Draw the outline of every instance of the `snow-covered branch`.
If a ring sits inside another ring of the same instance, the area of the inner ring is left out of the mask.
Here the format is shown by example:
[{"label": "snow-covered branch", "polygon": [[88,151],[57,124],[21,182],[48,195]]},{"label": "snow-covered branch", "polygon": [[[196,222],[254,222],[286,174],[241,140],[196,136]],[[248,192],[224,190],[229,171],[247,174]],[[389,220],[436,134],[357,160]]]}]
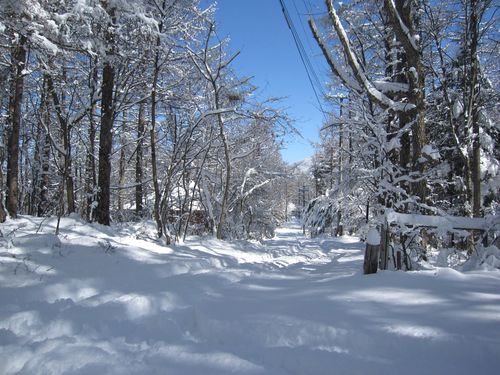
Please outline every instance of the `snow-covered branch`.
[{"label": "snow-covered branch", "polygon": [[341,43],[347,62],[356,81],[355,84],[347,73],[342,70],[329,53],[311,18],[309,23],[314,36],[323,52],[334,74],[338,76],[349,88],[359,92],[361,87],[368,97],[383,108],[389,108],[397,112],[409,112],[415,108],[414,104],[403,102],[393,100],[382,91],[381,92],[366,75],[354,52],[346,32],[338,16],[331,0],[325,0],[328,9],[328,13],[337,35]]}]

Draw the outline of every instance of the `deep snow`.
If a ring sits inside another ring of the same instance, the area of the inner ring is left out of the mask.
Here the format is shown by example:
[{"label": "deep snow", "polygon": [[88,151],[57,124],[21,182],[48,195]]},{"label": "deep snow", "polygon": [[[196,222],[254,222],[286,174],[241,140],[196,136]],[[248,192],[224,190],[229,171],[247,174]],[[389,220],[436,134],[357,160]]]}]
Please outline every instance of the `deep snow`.
[{"label": "deep snow", "polygon": [[0,225],[0,374],[416,374],[497,374],[500,367],[500,270],[462,272],[439,267],[417,272],[380,272],[374,275],[362,276],[363,244],[351,237],[314,239],[304,238],[298,226],[291,224],[278,230],[276,238],[259,243],[237,241],[223,242],[208,238],[191,238],[180,245],[165,247],[154,242],[152,225],[145,223],[112,228],[85,224],[76,217],[63,219],[60,237],[54,235],[55,219],[23,218]]}]

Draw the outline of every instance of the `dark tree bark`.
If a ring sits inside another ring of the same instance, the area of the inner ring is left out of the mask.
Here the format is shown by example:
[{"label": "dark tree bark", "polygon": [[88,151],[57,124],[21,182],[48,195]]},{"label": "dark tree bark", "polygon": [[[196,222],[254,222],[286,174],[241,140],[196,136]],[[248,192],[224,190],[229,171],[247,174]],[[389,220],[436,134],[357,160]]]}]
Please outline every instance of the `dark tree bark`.
[{"label": "dark tree bark", "polygon": [[13,218],[17,218],[18,206],[18,199],[19,189],[18,185],[19,167],[19,142],[21,123],[21,106],[23,98],[24,83],[23,72],[26,61],[26,50],[25,45],[27,41],[26,37],[20,35],[18,43],[13,46],[11,55],[12,65],[12,87],[11,96],[9,102],[9,127],[7,165],[7,184],[6,205],[9,215]]},{"label": "dark tree bark", "polygon": [[[49,187],[50,177],[49,173],[50,167],[49,161],[50,157],[50,136],[46,130],[45,136],[43,142],[43,148],[41,158],[41,167],[40,190],[40,196],[37,211],[38,216],[42,216],[46,215],[49,207]],[[50,125],[47,121],[47,128],[50,129]],[[46,117],[49,118],[49,116]]]},{"label": "dark tree bark", "polygon": [[114,97],[113,99],[114,90],[115,70],[113,64],[110,60],[113,54],[113,46],[114,40],[113,36],[112,23],[114,23],[114,8],[109,8],[107,1],[102,1],[111,19],[111,21],[106,33],[106,41],[108,49],[102,73],[101,102],[101,116],[99,146],[98,181],[98,201],[96,215],[98,223],[105,225],[110,225],[110,191],[111,169],[112,131],[114,120]]},{"label": "dark tree bark", "polygon": [[19,208],[23,213],[29,212],[30,192],[30,188],[28,185],[29,178],[28,176],[30,169],[30,159],[28,150],[30,141],[30,137],[31,131],[22,129],[24,130],[21,135],[20,152],[19,175],[19,189],[18,200]]},{"label": "dark tree bark", "polygon": [[[156,46],[156,51],[154,63],[153,80],[151,94],[151,124],[150,133],[152,173],[154,193],[154,206],[153,213],[157,228],[157,234],[160,239],[164,233],[163,227],[163,223],[161,218],[160,209],[161,196],[158,181],[157,163],[156,154],[156,107],[157,101],[156,97],[157,91],[157,84],[159,73],[159,53],[160,39],[158,36]],[[167,244],[170,244],[170,239],[167,235]]]},{"label": "dark tree bark", "polygon": [[46,80],[44,76],[42,87],[40,94],[40,105],[38,111],[38,115],[39,121],[37,122],[35,139],[38,140],[34,146],[34,151],[32,167],[32,190],[30,194],[28,214],[32,216],[36,215],[38,212],[37,208],[40,198],[41,162],[42,164],[41,156],[43,145],[42,139],[45,133],[44,128],[44,120],[47,96],[46,91]]},{"label": "dark tree bark", "polygon": [[51,121],[48,97],[48,80],[45,75],[45,80],[43,100],[41,118],[44,136],[41,148],[40,163],[41,173],[39,185],[39,199],[37,209],[37,213],[38,217],[46,215],[49,206],[48,197],[49,181],[49,171],[50,167],[49,163],[50,153],[50,130],[51,126],[50,119]]},{"label": "dark tree bark", "polygon": [[106,62],[103,69],[102,82],[101,125],[99,139],[99,152],[98,175],[98,202],[96,214],[98,223],[106,225],[110,225],[110,189],[111,167],[111,162],[110,158],[112,149],[112,134],[114,111],[113,104],[114,68],[110,63]]},{"label": "dark tree bark", "polygon": [[470,44],[470,73],[468,85],[468,108],[466,120],[471,122],[472,134],[472,155],[471,159],[472,185],[472,197],[473,217],[479,217],[482,215],[481,204],[481,178],[480,155],[480,135],[479,112],[479,92],[480,88],[479,79],[479,62],[477,53],[479,38],[479,14],[478,16],[479,7],[478,0],[470,0],[470,18],[469,22],[470,26],[469,32]]}]

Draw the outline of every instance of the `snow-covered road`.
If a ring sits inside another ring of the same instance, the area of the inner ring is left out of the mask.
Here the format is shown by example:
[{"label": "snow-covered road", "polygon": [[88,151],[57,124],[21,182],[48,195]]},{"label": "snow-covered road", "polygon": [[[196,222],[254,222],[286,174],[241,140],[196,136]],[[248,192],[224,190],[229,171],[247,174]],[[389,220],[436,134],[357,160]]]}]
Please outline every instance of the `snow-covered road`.
[{"label": "snow-covered road", "polygon": [[118,228],[90,226],[75,218],[64,219],[60,238],[52,235],[55,222],[26,217],[0,226],[3,235],[0,254],[0,374],[369,374],[497,374],[500,367],[500,271],[479,271],[463,273],[447,268],[416,272],[384,272],[368,276],[362,275],[363,245],[352,237],[313,239],[303,237],[298,226],[291,224],[278,230],[276,237],[263,243],[238,241],[223,242],[210,238],[194,238],[174,247],[163,247],[148,239],[153,229],[143,224]]}]

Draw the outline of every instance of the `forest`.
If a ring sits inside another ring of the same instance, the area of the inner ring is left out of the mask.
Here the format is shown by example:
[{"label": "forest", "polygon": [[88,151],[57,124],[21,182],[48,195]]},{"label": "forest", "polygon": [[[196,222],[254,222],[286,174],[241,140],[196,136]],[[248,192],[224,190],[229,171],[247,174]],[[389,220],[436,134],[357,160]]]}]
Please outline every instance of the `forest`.
[{"label": "forest", "polygon": [[[324,374],[497,374],[500,363],[500,92],[499,3],[494,0],[301,0],[251,0],[263,15],[252,28],[283,26],[309,78],[299,85],[317,85],[318,110],[323,118],[313,156],[292,164],[282,154],[291,138],[304,138],[285,97],[263,96],[253,77],[239,72],[241,54],[222,30],[219,14],[230,1],[186,0],[0,0],[0,374],[173,374],[319,375]],[[300,39],[296,15],[327,72],[317,77]],[[266,49],[262,64],[273,58]]]},{"label": "forest", "polygon": [[[444,217],[447,224],[435,226],[429,230],[397,223],[395,241],[405,254],[405,258],[426,259],[426,246],[467,248],[470,255],[475,243],[488,235],[461,231],[448,224],[455,217],[488,217],[490,232],[498,231],[499,171],[499,119],[498,8],[493,1],[454,1],[448,2],[387,0],[370,2],[353,2],[336,6],[330,1],[324,1],[329,14],[319,21],[309,18],[310,29],[331,69],[333,80],[329,99],[337,104],[340,109],[322,129],[322,138],[314,159],[313,171],[316,195],[307,208],[306,223],[321,232],[333,224],[338,232],[344,228],[357,228],[391,212]],[[409,247],[415,247],[413,255],[409,254]]]},{"label": "forest", "polygon": [[227,40],[220,39],[215,28],[214,7],[201,9],[196,1],[3,1],[1,10],[2,70],[1,132],[3,141],[0,158],[2,164],[0,219],[15,218],[20,214],[59,217],[76,213],[87,220],[106,225],[116,222],[154,218],[158,235],[168,243],[189,233],[212,233],[218,237],[241,237],[270,232],[285,212],[278,188],[286,176],[286,167],[279,154],[279,134],[291,130],[290,122],[273,97],[263,103],[252,99],[253,86],[247,77],[239,77],[231,68],[231,62],[238,56],[227,54]]},{"label": "forest", "polygon": [[[431,1],[382,1],[335,3],[325,0],[323,17],[309,17],[309,27],[332,72],[325,100],[329,107],[311,170],[314,182],[300,185],[304,178],[282,160],[279,152],[283,136],[297,131],[278,99],[256,100],[251,78],[238,76],[230,64],[239,54],[229,52],[228,40],[219,38],[214,17],[216,6],[202,7],[194,0],[138,0],[130,1],[2,1],[1,18],[1,130],[3,142],[0,151],[0,221],[22,214],[60,217],[74,213],[101,224],[153,218],[159,235],[168,244],[190,234],[210,233],[219,238],[259,238],[272,235],[274,229],[288,217],[290,202],[313,233],[341,225],[354,234],[388,210],[400,212],[478,217],[497,216],[499,191],[499,80],[498,15],[494,0],[476,0],[439,3]],[[308,189],[308,203],[299,190]]]}]

